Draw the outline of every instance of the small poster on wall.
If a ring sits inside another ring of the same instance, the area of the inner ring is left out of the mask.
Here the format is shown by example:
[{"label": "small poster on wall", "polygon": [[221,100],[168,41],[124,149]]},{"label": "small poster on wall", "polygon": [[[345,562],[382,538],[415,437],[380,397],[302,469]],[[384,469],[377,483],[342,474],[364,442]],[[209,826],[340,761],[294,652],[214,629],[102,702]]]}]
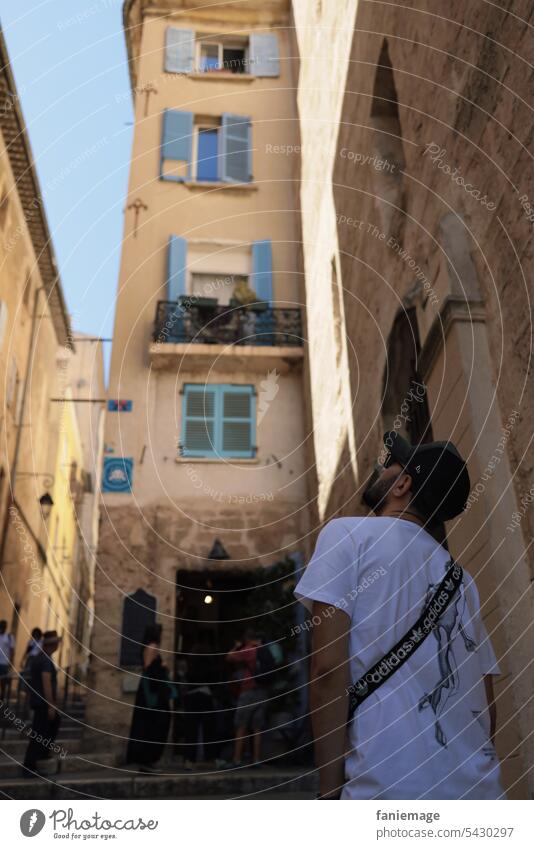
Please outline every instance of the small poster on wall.
[{"label": "small poster on wall", "polygon": [[109,399],[108,402],[108,412],[131,412],[133,405],[133,401],[124,399]]},{"label": "small poster on wall", "polygon": [[104,457],[102,488],[102,492],[131,492],[132,488],[133,464],[133,458]]}]

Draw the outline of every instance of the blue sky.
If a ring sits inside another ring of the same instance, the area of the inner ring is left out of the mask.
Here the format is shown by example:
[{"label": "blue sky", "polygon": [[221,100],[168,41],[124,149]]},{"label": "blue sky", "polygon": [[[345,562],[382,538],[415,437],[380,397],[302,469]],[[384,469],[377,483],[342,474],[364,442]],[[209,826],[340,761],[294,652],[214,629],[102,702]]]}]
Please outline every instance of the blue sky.
[{"label": "blue sky", "polygon": [[[75,329],[107,337],[112,335],[114,303],[117,283],[132,133],[133,114],[122,25],[122,0],[0,0],[0,16],[27,126],[68,307]],[[108,361],[110,344],[105,346]]]}]

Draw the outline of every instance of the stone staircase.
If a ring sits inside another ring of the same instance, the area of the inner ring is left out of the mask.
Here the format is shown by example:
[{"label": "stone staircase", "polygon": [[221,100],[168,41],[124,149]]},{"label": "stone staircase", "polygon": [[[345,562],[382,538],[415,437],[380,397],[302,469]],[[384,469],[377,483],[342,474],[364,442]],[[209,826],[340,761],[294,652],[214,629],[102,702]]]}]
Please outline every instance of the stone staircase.
[{"label": "stone staircase", "polygon": [[162,759],[160,775],[146,775],[119,763],[116,754],[105,749],[90,751],[88,743],[83,741],[84,719],[84,704],[76,701],[64,711],[60,730],[56,744],[61,753],[53,755],[46,765],[52,774],[45,777],[25,778],[21,777],[21,766],[27,746],[27,737],[24,728],[0,727],[0,799],[129,799],[136,798],[181,799],[234,799],[238,798],[293,799],[311,799],[317,791],[317,778],[311,767],[291,768],[267,763],[260,768],[244,767],[228,770],[215,770],[206,765],[187,771],[168,755]]}]

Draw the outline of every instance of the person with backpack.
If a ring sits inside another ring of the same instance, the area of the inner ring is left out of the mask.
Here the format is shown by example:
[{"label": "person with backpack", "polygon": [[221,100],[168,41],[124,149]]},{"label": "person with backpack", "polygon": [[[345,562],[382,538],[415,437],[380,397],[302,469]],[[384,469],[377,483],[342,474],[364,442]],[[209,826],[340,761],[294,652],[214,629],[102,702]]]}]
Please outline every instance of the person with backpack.
[{"label": "person with backpack", "polygon": [[493,679],[500,671],[482,620],[477,589],[473,579],[451,557],[448,551],[428,531],[431,522],[446,522],[463,512],[471,487],[466,465],[452,442],[439,442],[411,445],[396,432],[387,432],[383,438],[387,454],[375,480],[366,489],[363,500],[376,516],[339,518],[328,523],[321,532],[312,558],[294,593],[311,611],[313,624],[310,687],[311,714],[321,799],[504,799],[498,758],[494,749],[495,719]]},{"label": "person with backpack", "polygon": [[261,766],[261,739],[265,726],[266,715],[265,706],[267,698],[266,679],[274,664],[268,646],[264,646],[252,629],[247,629],[241,641],[237,641],[225,659],[236,669],[237,702],[234,717],[235,737],[233,759],[231,766],[236,768],[243,765],[243,753],[245,740],[248,732],[252,735],[252,752],[253,766]]}]

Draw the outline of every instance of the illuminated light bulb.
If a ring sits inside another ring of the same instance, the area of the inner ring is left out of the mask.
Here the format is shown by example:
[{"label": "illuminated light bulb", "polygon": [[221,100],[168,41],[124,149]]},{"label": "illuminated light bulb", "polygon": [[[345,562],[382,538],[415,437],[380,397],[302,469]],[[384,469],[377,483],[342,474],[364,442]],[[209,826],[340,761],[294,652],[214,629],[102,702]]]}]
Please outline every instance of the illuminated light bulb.
[{"label": "illuminated light bulb", "polygon": [[207,604],[211,604],[213,601],[213,597],[209,594],[204,597],[204,603]]}]

